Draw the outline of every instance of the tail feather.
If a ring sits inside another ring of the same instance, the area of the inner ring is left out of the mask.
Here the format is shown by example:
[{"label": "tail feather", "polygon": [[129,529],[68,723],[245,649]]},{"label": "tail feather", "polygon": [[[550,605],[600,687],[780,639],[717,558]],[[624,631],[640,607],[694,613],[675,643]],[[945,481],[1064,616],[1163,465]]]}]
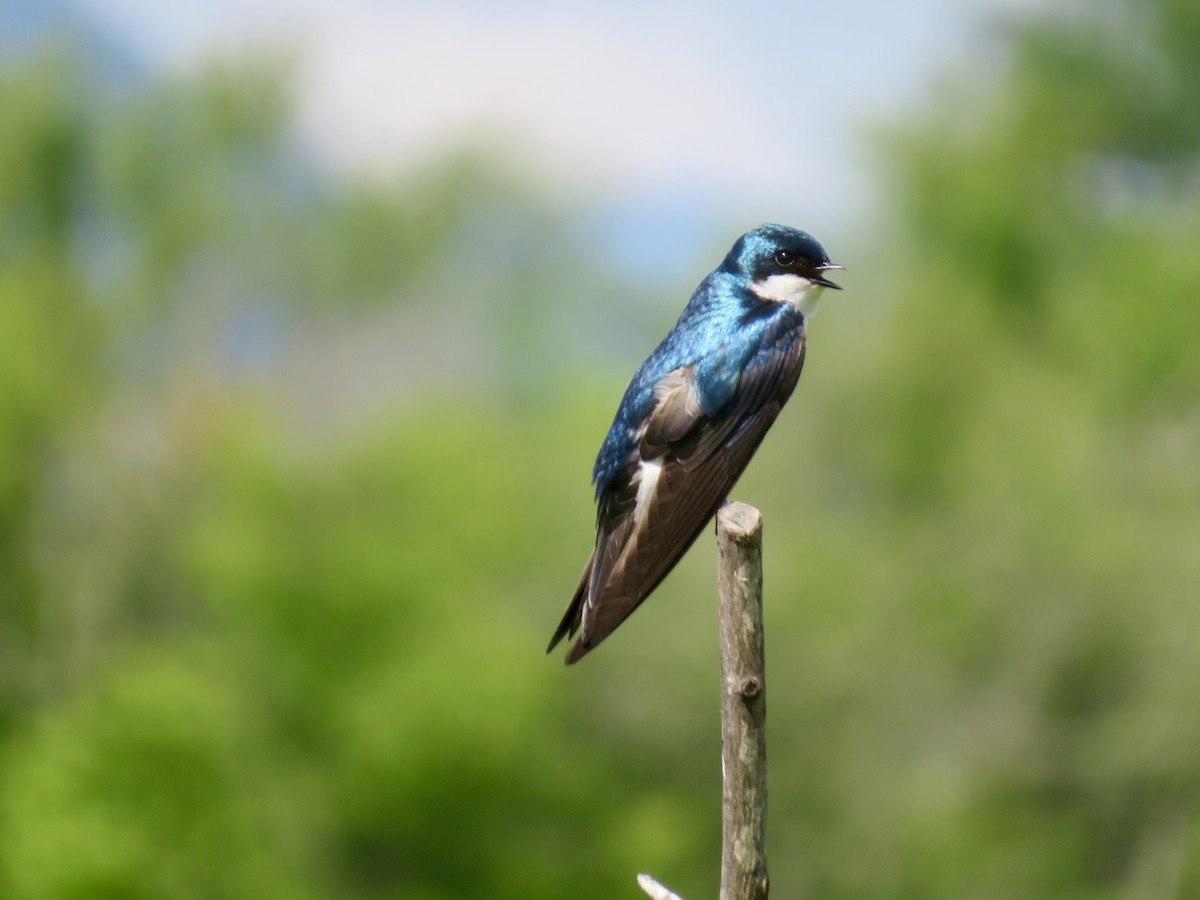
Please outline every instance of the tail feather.
[{"label": "tail feather", "polygon": [[[561,621],[554,633],[545,652],[550,653],[563,639],[572,637],[579,628],[581,623],[583,606],[588,592],[588,587],[591,580],[593,565],[595,556],[593,552],[586,565],[580,578],[578,585]],[[574,659],[568,658],[567,663],[572,663]],[[575,647],[570,653],[575,654]]]},{"label": "tail feather", "polygon": [[572,665],[598,645],[598,642],[589,640],[582,635],[570,648],[565,658],[565,665]]}]

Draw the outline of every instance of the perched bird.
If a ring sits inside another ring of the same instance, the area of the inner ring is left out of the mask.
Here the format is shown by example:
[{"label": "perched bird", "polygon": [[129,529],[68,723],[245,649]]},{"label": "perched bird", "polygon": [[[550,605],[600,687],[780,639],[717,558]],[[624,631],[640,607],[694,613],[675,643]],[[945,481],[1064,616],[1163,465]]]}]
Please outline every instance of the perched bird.
[{"label": "perched bird", "polygon": [[565,637],[580,634],[566,656],[567,665],[576,662],[614,631],[664,579],[724,502],[797,383],[805,357],[806,325],[824,288],[841,289],[824,275],[837,269],[819,243],[804,231],[769,223],[740,236],[720,266],[700,283],[674,327],[633,376],[597,457],[593,473],[598,507],[595,547],[547,653]]}]

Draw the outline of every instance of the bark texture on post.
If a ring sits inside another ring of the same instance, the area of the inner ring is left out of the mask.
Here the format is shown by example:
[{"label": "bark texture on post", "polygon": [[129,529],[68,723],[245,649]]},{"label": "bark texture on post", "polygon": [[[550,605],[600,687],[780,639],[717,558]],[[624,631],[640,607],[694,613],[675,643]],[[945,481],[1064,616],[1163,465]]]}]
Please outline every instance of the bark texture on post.
[{"label": "bark texture on post", "polygon": [[756,508],[737,502],[724,505],[717,514],[722,700],[723,835],[720,900],[765,900],[769,892],[766,847],[767,774],[765,728],[766,696],[762,606],[762,516]]}]

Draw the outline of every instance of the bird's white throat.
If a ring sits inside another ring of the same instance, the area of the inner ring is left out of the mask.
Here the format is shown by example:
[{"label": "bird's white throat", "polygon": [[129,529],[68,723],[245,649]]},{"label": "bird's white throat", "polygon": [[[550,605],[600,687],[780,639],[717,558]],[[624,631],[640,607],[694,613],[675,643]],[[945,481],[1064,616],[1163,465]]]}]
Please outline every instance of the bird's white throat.
[{"label": "bird's white throat", "polygon": [[775,302],[786,302],[795,307],[807,320],[817,313],[818,302],[824,287],[800,275],[792,273],[772,275],[761,281],[754,283],[752,287],[755,294],[764,300]]}]

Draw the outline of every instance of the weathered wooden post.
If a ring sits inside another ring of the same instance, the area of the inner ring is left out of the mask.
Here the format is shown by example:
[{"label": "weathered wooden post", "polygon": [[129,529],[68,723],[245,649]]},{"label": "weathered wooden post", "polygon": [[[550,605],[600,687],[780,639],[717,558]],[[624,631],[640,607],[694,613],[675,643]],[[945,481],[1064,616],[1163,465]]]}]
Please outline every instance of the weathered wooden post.
[{"label": "weathered wooden post", "polygon": [[[766,854],[767,771],[765,730],[766,692],[762,605],[762,516],[756,508],[737,502],[724,505],[717,515],[718,555],[718,578],[720,605],[722,759],[723,785],[722,854],[720,900],[767,900],[769,889]],[[653,900],[682,900],[646,874],[638,876],[639,885]]]},{"label": "weathered wooden post", "polygon": [[723,831],[720,900],[766,900],[769,890],[766,856],[767,773],[765,728],[766,694],[762,600],[762,517],[758,510],[741,502],[725,505],[717,515],[720,603],[722,705]]}]

